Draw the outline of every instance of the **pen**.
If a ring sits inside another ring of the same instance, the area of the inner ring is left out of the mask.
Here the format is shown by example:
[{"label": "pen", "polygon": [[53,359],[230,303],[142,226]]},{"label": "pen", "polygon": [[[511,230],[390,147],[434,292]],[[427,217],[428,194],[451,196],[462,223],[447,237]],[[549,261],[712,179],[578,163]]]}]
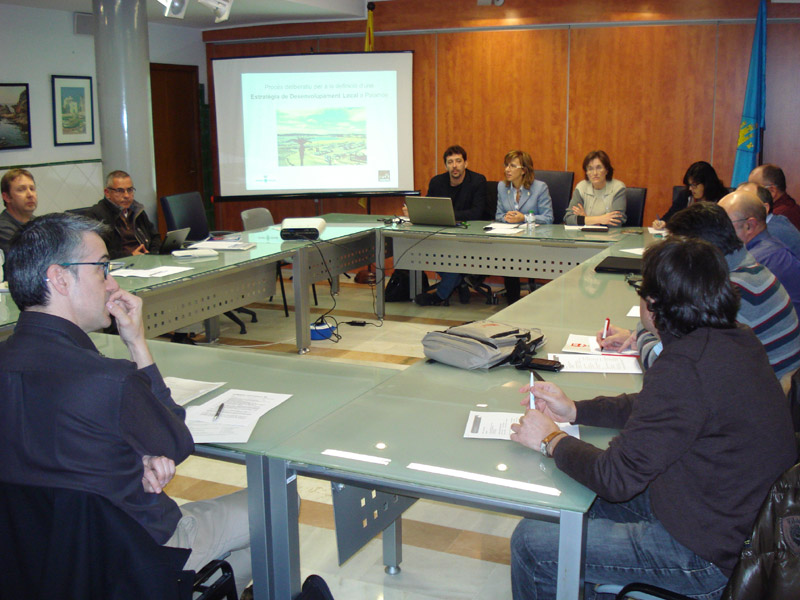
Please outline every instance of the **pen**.
[{"label": "pen", "polygon": [[215,421],[218,419],[221,414],[224,407],[224,402],[219,405],[219,406],[212,420]]},{"label": "pen", "polygon": [[604,323],[603,332],[601,338],[603,340],[605,340],[608,334],[610,323],[610,319],[606,318]]},{"label": "pen", "polygon": [[530,377],[529,408],[534,410],[535,406],[535,399],[533,390],[534,380],[534,374],[531,370]]}]

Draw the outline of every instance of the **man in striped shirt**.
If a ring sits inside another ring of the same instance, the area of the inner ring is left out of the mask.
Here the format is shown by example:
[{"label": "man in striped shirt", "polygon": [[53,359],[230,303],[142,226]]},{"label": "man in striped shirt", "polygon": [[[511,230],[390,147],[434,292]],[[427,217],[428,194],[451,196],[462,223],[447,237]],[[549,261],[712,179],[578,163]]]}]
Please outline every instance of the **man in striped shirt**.
[{"label": "man in striped shirt", "polygon": [[[800,324],[788,293],[768,268],[758,263],[740,241],[732,224],[724,210],[716,204],[703,202],[694,204],[678,212],[671,218],[667,227],[670,233],[687,237],[699,237],[717,246],[723,253],[728,264],[730,279],[740,293],[741,303],[736,321],[752,328],[766,349],[770,364],[786,390],[792,373],[800,366]],[[610,349],[627,347],[635,342],[638,347],[643,368],[647,369],[656,359],[661,350],[660,339],[639,325],[634,333],[616,327],[607,338],[600,343],[602,347]]]}]

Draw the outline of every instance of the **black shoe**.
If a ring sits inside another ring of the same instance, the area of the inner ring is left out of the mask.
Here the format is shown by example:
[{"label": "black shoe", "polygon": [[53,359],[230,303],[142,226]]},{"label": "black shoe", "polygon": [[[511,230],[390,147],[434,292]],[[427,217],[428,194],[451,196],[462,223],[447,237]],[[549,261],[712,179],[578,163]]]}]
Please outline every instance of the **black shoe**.
[{"label": "black shoe", "polygon": [[444,304],[445,300],[438,296],[438,295],[435,291],[433,292],[423,293],[419,294],[415,297],[415,301],[418,305],[423,306],[436,306]]},{"label": "black shoe", "polygon": [[302,586],[302,590],[297,600],[334,600],[334,598],[324,579],[318,575],[312,574],[307,577]]},{"label": "black shoe", "polygon": [[462,304],[469,304],[471,297],[471,291],[469,285],[466,283],[462,283],[458,288],[458,292],[459,302]]}]

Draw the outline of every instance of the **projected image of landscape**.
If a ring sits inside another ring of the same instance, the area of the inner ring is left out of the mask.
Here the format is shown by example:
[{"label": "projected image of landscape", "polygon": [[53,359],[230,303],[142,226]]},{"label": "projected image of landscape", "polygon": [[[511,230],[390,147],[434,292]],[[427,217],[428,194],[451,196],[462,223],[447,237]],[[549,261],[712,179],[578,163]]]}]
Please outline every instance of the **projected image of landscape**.
[{"label": "projected image of landscape", "polygon": [[362,108],[330,108],[306,110],[276,110],[277,126],[278,164],[283,167],[363,165],[367,163],[366,146],[366,110]]}]

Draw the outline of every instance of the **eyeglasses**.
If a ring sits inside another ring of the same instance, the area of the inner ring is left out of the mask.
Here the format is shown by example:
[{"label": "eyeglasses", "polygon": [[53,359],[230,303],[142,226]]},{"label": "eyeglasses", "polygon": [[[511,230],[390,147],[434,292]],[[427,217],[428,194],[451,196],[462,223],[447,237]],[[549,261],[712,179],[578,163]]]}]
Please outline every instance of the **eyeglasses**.
[{"label": "eyeglasses", "polygon": [[107,279],[109,272],[125,267],[125,263],[114,261],[100,261],[98,262],[73,262],[59,263],[59,266],[67,268],[65,267],[84,265],[102,266],[104,279]]},{"label": "eyeglasses", "polygon": [[115,192],[121,194],[126,194],[124,193],[133,194],[137,188],[133,187],[129,187],[127,188],[108,188],[109,191]]},{"label": "eyeglasses", "polygon": [[695,189],[703,185],[704,184],[698,183],[690,183],[686,186],[690,189]]},{"label": "eyeglasses", "polygon": [[523,168],[523,167],[519,165],[515,165],[509,164],[504,167],[507,169],[519,169]]},{"label": "eyeglasses", "polygon": [[629,273],[625,275],[625,280],[627,284],[634,288],[634,289],[639,294],[642,284],[642,276],[638,274]]},{"label": "eyeglasses", "polygon": [[586,172],[599,172],[605,170],[605,166],[590,166],[586,168]]}]

